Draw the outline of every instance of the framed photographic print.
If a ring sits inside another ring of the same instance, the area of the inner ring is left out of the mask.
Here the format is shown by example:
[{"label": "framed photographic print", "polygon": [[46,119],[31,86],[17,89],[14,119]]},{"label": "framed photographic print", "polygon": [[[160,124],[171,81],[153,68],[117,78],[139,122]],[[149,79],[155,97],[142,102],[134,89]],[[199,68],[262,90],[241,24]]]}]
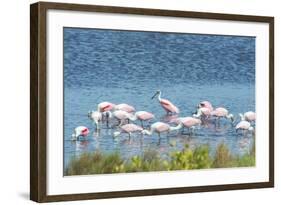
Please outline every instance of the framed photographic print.
[{"label": "framed photographic print", "polygon": [[274,186],[274,18],[272,17],[133,8],[39,2],[31,5],[30,33],[31,91],[31,139],[30,196],[33,201],[43,202],[169,194],[272,187]]}]

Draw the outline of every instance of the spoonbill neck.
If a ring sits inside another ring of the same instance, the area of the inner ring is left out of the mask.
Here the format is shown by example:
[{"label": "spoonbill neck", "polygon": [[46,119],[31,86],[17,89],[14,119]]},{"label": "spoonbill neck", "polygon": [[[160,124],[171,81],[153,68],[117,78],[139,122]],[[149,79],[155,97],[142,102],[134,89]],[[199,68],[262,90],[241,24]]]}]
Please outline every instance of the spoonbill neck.
[{"label": "spoonbill neck", "polygon": [[183,124],[182,126],[182,123],[179,123],[178,125],[174,127],[172,126],[170,127],[170,131],[178,130],[182,128]]},{"label": "spoonbill neck", "polygon": [[136,113],[132,115],[133,114],[130,114],[128,116],[129,120],[134,121],[138,120],[137,119],[137,117]]},{"label": "spoonbill neck", "polygon": [[158,97],[159,102],[160,101],[162,100],[161,95],[162,94],[160,90],[159,92]]},{"label": "spoonbill neck", "polygon": [[152,132],[154,131],[144,130],[143,129],[142,134],[148,135],[152,135]]}]

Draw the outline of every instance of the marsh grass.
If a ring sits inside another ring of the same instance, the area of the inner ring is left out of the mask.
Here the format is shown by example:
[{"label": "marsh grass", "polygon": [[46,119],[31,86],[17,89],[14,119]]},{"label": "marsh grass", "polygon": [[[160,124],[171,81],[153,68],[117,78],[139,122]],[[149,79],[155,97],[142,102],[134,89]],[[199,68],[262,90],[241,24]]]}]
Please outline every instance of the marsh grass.
[{"label": "marsh grass", "polygon": [[118,152],[107,154],[99,152],[99,151],[91,153],[85,153],[76,158],[73,158],[65,171],[65,175],[82,175],[97,174],[120,173],[140,172],[155,171],[189,170],[194,169],[220,168],[239,167],[244,167],[255,166],[255,143],[251,148],[250,152],[241,156],[232,156],[226,144],[219,144],[216,149],[216,153],[212,158],[210,155],[210,149],[208,145],[202,145],[192,149],[187,145],[180,151],[174,151],[170,153],[170,159],[162,159],[156,150],[147,150],[141,155],[137,156],[137,155],[127,160],[122,159],[120,154]]}]

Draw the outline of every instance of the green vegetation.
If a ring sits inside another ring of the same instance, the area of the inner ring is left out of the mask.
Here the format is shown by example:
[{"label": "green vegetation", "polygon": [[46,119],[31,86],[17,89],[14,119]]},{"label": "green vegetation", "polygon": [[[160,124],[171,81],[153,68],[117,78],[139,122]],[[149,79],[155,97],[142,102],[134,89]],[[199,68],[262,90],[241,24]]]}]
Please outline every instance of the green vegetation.
[{"label": "green vegetation", "polygon": [[65,171],[65,175],[80,175],[97,174],[135,172],[160,171],[183,170],[214,168],[243,167],[255,166],[255,144],[249,153],[242,156],[233,156],[225,144],[220,144],[217,148],[214,157],[210,156],[209,146],[205,145],[201,145],[192,150],[187,144],[183,150],[171,152],[169,159],[161,159],[157,151],[149,150],[145,151],[142,155],[133,157],[127,160],[123,160],[118,152],[108,154],[104,154],[100,152],[88,153],[83,154],[77,158],[73,158],[69,164],[68,168]]}]

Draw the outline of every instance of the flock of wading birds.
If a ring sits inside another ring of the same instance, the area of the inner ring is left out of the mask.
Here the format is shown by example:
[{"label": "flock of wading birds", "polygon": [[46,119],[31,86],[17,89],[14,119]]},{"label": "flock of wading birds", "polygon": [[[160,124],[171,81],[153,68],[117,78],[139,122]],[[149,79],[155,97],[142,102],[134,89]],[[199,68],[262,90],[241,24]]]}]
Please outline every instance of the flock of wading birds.
[{"label": "flock of wading birds", "polygon": [[[144,123],[154,119],[154,115],[152,113],[145,111],[136,111],[133,106],[123,103],[118,105],[108,102],[102,102],[98,104],[97,111],[89,111],[88,116],[92,121],[96,130],[100,130],[102,123],[106,123],[107,127],[112,119],[117,119],[118,124],[112,126],[116,129],[113,135],[116,137],[123,133],[127,133],[130,138],[132,133],[140,133],[144,135],[151,135],[156,132],[160,138],[160,133],[168,133],[172,131],[187,128],[191,133],[196,127],[200,127],[202,123],[215,118],[217,122],[222,118],[229,119],[232,124],[234,121],[234,116],[224,107],[213,108],[212,104],[208,101],[202,101],[197,106],[197,111],[192,116],[175,118],[170,121],[171,124],[177,124],[173,126],[167,123],[161,122],[156,122],[145,128]],[[253,133],[254,129],[252,125],[255,121],[256,117],[255,112],[249,111],[243,114],[239,113],[240,118],[240,122],[236,124],[235,128],[237,132],[241,129],[243,133]],[[161,92],[159,89],[152,98],[157,97],[160,104],[165,111],[169,115],[179,114],[179,110],[173,103],[166,99],[161,98]],[[90,132],[88,128],[84,126],[79,126],[74,129],[72,136],[72,140],[77,140],[85,138]],[[140,126],[131,122],[140,121]]]}]

